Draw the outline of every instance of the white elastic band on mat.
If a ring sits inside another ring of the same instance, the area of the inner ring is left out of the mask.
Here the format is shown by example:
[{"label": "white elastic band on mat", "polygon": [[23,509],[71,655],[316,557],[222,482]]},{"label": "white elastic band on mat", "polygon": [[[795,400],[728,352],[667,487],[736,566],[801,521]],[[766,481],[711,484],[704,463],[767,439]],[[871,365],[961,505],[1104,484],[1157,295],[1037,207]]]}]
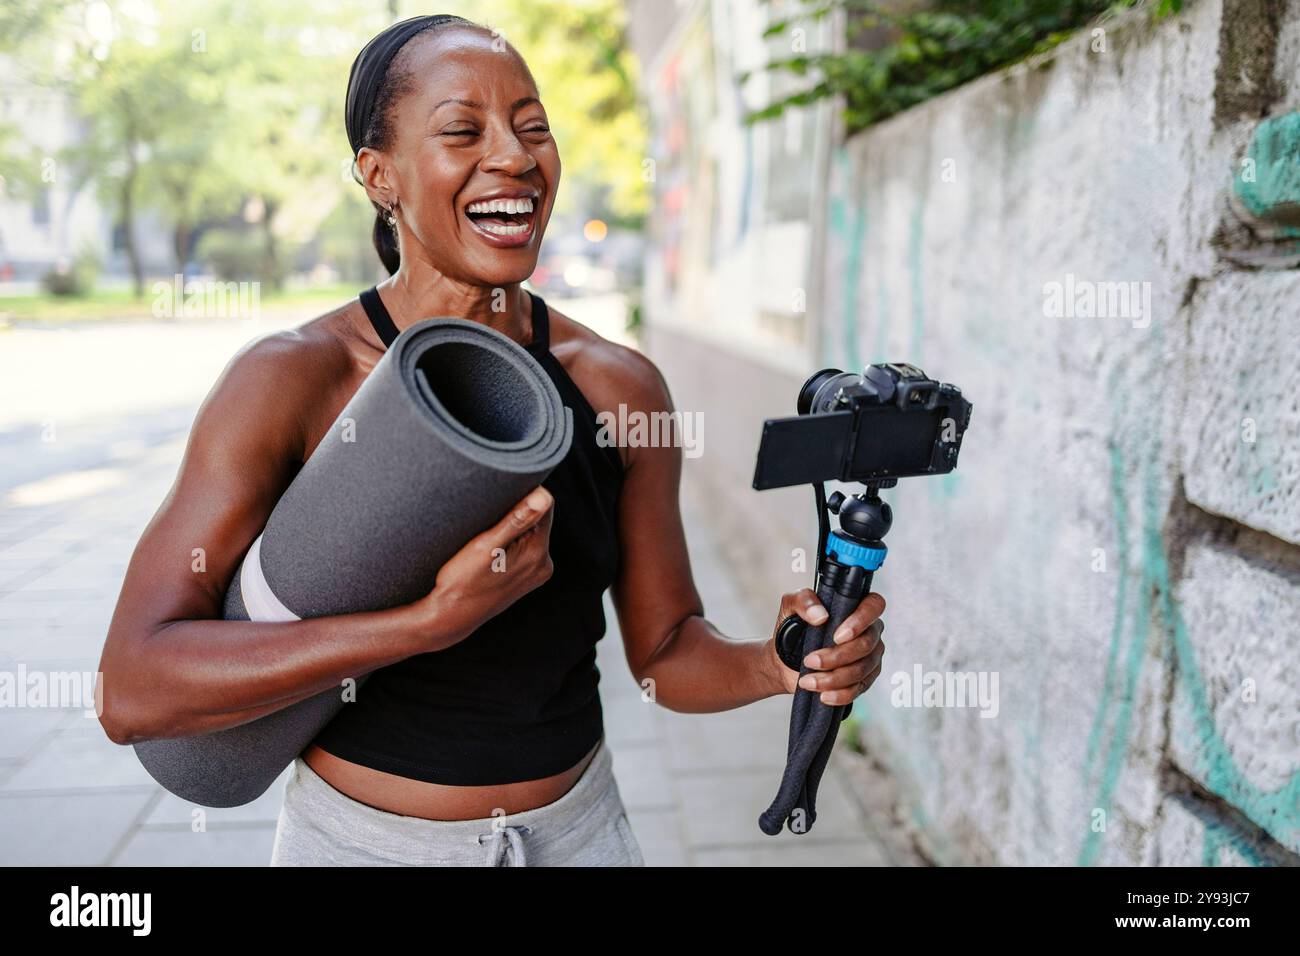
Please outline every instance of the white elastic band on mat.
[{"label": "white elastic band on mat", "polygon": [[302,619],[283,604],[273,592],[264,575],[260,559],[261,533],[250,546],[243,562],[240,577],[240,594],[249,620],[256,622],[290,622]]}]

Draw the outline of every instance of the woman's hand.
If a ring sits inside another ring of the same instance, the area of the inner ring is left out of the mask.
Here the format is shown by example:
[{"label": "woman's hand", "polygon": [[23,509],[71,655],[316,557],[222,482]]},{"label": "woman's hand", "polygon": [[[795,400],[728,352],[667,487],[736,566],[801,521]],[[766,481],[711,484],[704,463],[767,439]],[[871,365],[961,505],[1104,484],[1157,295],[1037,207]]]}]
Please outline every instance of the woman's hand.
[{"label": "woman's hand", "polygon": [[433,591],[413,605],[418,614],[428,622],[429,631],[436,635],[437,646],[428,650],[439,650],[457,643],[522,597],[550,579],[554,569],[549,553],[549,537],[552,521],[554,498],[546,489],[540,486],[517,504],[494,526],[469,541],[439,569]]},{"label": "woman's hand", "polygon": [[[777,654],[775,632],[769,643],[770,652],[776,660],[787,693],[794,693],[797,688],[820,692],[821,702],[833,706],[848,704],[868,689],[880,674],[885,646],[882,639],[884,625],[880,618],[885,606],[885,599],[873,591],[848,616],[833,635],[834,646],[817,650],[804,659],[803,664],[816,672],[799,677],[799,672],[786,666]],[[824,624],[830,615],[811,588],[783,595],[777,618],[777,628],[788,616],[797,615],[812,627]]]}]

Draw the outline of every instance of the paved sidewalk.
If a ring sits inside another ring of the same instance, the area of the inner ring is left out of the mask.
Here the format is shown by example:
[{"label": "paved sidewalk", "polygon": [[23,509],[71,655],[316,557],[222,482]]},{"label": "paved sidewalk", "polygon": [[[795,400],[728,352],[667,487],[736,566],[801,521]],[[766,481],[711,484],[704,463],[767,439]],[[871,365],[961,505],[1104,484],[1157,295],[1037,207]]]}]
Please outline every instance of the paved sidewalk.
[{"label": "paved sidewalk", "polygon": [[[679,714],[642,701],[625,661],[615,627],[598,647],[607,729],[614,752],[616,774],[631,821],[649,865],[884,865],[890,862],[884,846],[870,836],[869,826],[846,788],[851,778],[830,765],[819,792],[817,825],[808,835],[768,837],[759,830],[756,819],[774,797],[784,766],[791,699],[783,695],[732,711],[710,714]],[[747,607],[718,557],[706,522],[688,487],[683,497],[683,516],[688,531],[692,568],[708,617],[724,633],[739,639],[754,639],[770,631],[778,596],[774,595],[771,607]]]},{"label": "paved sidewalk", "polygon": [[[131,550],[173,479],[194,405],[133,413],[126,425],[88,420],[66,430],[59,443],[59,467],[42,469],[32,457],[56,452],[22,442],[8,447],[25,451],[5,462],[0,491],[0,673],[93,672]],[[887,861],[845,789],[849,775],[829,770],[820,795],[818,827],[805,837],[765,837],[755,821],[776,790],[784,760],[789,698],[776,698],[723,714],[681,715],[641,701],[639,689],[627,670],[612,609],[599,654],[607,729],[619,785],[649,865],[873,864]],[[247,808],[200,811],[160,789],[138,764],[131,749],[113,745],[81,709],[0,705],[0,864],[263,865],[269,858],[282,782]],[[770,626],[771,609],[745,606],[715,555],[706,522],[688,494],[684,503],[696,577],[711,619],[735,638],[755,638]],[[87,448],[97,440],[94,455],[74,455],[74,435]],[[213,379],[196,374],[195,404]],[[13,472],[44,476],[15,486]]]}]

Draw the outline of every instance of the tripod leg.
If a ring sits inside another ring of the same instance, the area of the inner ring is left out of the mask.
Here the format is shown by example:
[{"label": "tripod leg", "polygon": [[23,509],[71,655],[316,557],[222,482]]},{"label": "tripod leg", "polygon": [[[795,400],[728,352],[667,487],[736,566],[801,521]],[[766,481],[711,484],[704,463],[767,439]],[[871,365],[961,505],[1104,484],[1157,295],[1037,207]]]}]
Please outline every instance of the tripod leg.
[{"label": "tripod leg", "polygon": [[[803,776],[800,769],[811,759],[812,754],[802,754],[810,745],[810,723],[816,720],[816,708],[825,706],[814,700],[814,693],[798,687],[792,704],[786,766],[778,794],[771,807],[760,816],[760,828],[769,835],[779,834],[790,811],[798,800],[803,788]],[[805,668],[801,668],[801,675],[809,671]]]},{"label": "tripod leg", "polygon": [[[791,735],[788,742],[787,761],[792,756],[798,742],[803,736],[812,707],[813,694],[801,688],[796,688],[791,713]],[[822,645],[827,624],[805,627],[799,658],[799,678],[811,672],[801,661]],[[829,600],[826,589],[819,589],[818,598],[827,607]]]},{"label": "tripod leg", "polygon": [[[792,832],[808,832],[816,818],[816,797],[820,781],[833,751],[840,723],[851,708],[844,704],[828,708],[833,711],[820,744],[807,770],[803,786],[788,825]],[[858,598],[831,592],[826,598],[826,605],[841,619],[848,616],[857,606]],[[822,646],[833,646],[833,628],[831,635]],[[818,701],[818,706],[827,707]]]},{"label": "tripod leg", "polygon": [[[803,737],[814,700],[814,694],[801,688],[796,688],[792,705],[790,734],[787,751],[787,762],[791,758],[798,742]],[[799,655],[799,678],[813,671],[802,665],[803,659],[824,645],[827,628],[831,623],[829,619],[825,624],[818,626],[808,625],[804,629]],[[834,596],[833,590],[824,585],[818,588],[818,599],[830,614],[830,606]]]},{"label": "tripod leg", "polygon": [[[851,709],[843,705],[836,708],[838,716],[833,716],[822,744],[809,767],[803,790],[790,819],[792,832],[805,832],[816,820],[816,798],[821,778],[827,766],[837,738],[838,727],[843,717],[838,714]],[[802,811],[803,830],[795,830],[793,823],[797,814]]]},{"label": "tripod leg", "polygon": [[[809,773],[832,727],[832,720],[840,716],[839,708],[823,704],[816,693],[799,688],[796,692],[796,699],[792,707],[791,737],[787,763],[776,798],[759,819],[760,828],[770,835],[778,834],[792,812],[804,797]],[[855,597],[838,594],[828,588],[820,596],[829,613],[829,620],[819,628],[810,628],[805,639],[805,654],[827,645],[835,631],[857,604]],[[814,808],[804,807],[803,833],[810,827]],[[816,773],[819,779],[824,761]],[[801,668],[801,675],[809,672],[807,668]],[[815,795],[816,781],[810,793]],[[798,700],[804,694],[805,701]]]},{"label": "tripod leg", "polygon": [[[819,628],[806,630],[802,651],[805,658],[815,650],[833,645],[833,635],[870,590],[873,574],[881,565],[887,551],[881,539],[892,524],[892,511],[878,497],[879,484],[868,482],[866,493],[847,500],[839,493],[826,502],[821,486],[815,486],[820,522],[818,580],[818,596],[828,612],[828,621]],[[791,721],[786,764],[776,797],[759,818],[760,830],[776,836],[787,822],[792,832],[803,833],[810,829],[816,817],[816,798],[821,778],[828,765],[840,724],[851,710],[848,706],[823,704],[819,692],[798,688],[792,704]],[[839,514],[842,531],[827,537],[825,521],[827,507]],[[800,666],[800,679],[810,671]]]}]

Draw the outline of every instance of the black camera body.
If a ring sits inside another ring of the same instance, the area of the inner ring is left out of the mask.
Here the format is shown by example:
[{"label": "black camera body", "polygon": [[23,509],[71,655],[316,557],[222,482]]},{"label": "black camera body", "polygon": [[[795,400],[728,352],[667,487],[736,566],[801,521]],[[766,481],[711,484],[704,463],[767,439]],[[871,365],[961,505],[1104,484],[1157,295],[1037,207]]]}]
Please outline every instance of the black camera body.
[{"label": "black camera body", "polygon": [[955,468],[973,407],[957,387],[930,379],[920,369],[906,363],[883,363],[870,366],[861,374],[826,368],[809,378],[799,393],[797,416],[765,421],[752,486],[757,490],[834,480],[892,486],[898,478],[949,473]]}]

